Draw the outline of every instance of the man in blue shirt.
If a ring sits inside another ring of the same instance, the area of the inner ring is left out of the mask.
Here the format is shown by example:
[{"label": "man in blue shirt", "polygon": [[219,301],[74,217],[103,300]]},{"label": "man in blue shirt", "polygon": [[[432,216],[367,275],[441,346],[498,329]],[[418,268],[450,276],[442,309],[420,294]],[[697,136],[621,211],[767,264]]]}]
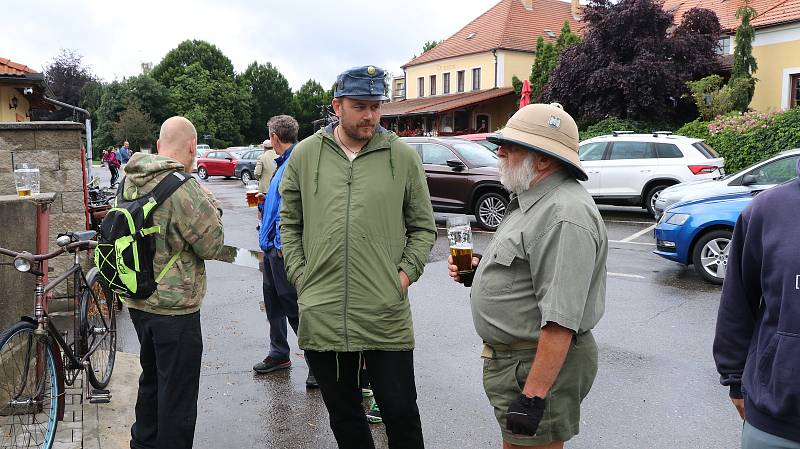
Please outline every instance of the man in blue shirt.
[{"label": "man in blue shirt", "polygon": [[[287,278],[283,258],[280,234],[280,215],[281,197],[279,191],[280,183],[289,158],[296,143],[299,125],[295,119],[287,115],[280,115],[271,118],[267,124],[269,135],[275,153],[279,156],[275,161],[277,167],[270,181],[263,206],[259,237],[259,245],[264,252],[263,291],[266,312],[270,328],[270,350],[267,357],[253,367],[255,373],[263,374],[284,369],[288,369],[291,365],[289,345],[287,339],[287,322],[297,334],[299,318],[296,290]],[[317,382],[310,370],[306,382],[307,387],[317,388]]]},{"label": "man in blue shirt", "polygon": [[131,152],[129,146],[129,142],[125,141],[121,147],[118,150],[117,158],[122,165],[127,164],[131,156]]}]

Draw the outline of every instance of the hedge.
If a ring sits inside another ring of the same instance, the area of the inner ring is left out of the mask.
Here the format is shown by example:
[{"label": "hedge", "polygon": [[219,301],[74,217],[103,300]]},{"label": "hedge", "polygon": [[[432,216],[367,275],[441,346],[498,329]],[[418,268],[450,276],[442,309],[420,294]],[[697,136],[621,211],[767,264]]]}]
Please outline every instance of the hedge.
[{"label": "hedge", "polygon": [[[773,156],[783,150],[800,147],[800,106],[790,110],[772,115],[749,113],[756,118],[748,118],[748,114],[719,117],[710,123],[697,120],[688,123],[676,131],[676,134],[704,139],[712,147],[725,159],[726,172],[733,173],[755,163]],[[714,129],[713,134],[708,128]]]}]

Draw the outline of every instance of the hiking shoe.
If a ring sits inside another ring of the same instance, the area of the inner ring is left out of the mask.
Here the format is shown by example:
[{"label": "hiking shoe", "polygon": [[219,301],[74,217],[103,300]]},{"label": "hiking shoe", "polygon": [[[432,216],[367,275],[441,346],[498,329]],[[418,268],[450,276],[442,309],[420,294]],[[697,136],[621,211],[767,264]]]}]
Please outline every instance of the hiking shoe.
[{"label": "hiking shoe", "polygon": [[373,396],[373,392],[372,392],[371,388],[362,388],[362,397],[364,398],[368,398]]},{"label": "hiking shoe", "polygon": [[306,381],[306,388],[319,388],[318,382],[317,381],[315,377],[311,371],[309,371]]},{"label": "hiking shoe", "polygon": [[291,366],[291,362],[289,358],[276,359],[269,356],[260,362],[252,367],[254,371],[259,374],[264,374],[279,370],[287,369]]},{"label": "hiking shoe", "polygon": [[382,423],[381,413],[376,402],[373,398],[370,402],[371,404],[366,414],[367,420],[369,423],[374,424]]}]

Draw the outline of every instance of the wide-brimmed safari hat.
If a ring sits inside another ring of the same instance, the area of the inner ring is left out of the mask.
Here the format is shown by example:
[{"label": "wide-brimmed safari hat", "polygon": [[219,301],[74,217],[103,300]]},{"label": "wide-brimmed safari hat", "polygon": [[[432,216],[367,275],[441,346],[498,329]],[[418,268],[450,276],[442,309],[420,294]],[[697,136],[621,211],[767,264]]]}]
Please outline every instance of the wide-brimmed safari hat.
[{"label": "wide-brimmed safari hat", "polygon": [[494,134],[487,137],[488,141],[500,145],[505,143],[517,145],[560,161],[574,173],[575,177],[579,180],[585,181],[589,178],[582,167],[579,157],[579,137],[578,128],[573,118],[557,103],[551,104],[531,104],[519,109],[509,120],[506,127]]}]

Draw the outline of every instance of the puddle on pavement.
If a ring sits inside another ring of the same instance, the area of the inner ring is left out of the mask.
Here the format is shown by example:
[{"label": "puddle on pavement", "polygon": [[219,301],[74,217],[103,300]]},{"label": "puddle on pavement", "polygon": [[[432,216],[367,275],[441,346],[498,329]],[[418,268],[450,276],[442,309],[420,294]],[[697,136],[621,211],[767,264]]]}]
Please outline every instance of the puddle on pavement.
[{"label": "puddle on pavement", "polygon": [[256,269],[263,272],[262,262],[263,264],[263,252],[257,251],[225,245],[216,260],[239,266]]}]

